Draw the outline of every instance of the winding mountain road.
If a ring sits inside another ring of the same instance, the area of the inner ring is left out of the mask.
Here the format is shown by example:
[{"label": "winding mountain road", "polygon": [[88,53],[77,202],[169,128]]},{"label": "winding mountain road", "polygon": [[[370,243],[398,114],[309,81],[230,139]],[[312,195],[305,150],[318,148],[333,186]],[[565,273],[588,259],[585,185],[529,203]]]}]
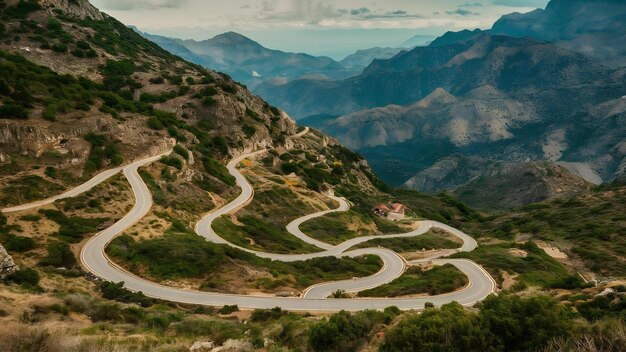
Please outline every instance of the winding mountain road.
[{"label": "winding mountain road", "polygon": [[[225,244],[265,258],[289,262],[327,256],[354,257],[365,255],[375,255],[381,258],[384,267],[377,273],[364,278],[324,283],[309,287],[301,297],[293,298],[239,295],[194,291],[164,286],[139,277],[123,269],[108,258],[104,250],[110,241],[144,217],[152,206],[152,197],[149,190],[137,172],[138,168],[158,160],[162,155],[152,157],[135,162],[123,168],[123,173],[131,185],[136,202],[129,213],[113,225],[91,238],[82,249],[80,259],[87,270],[108,281],[123,282],[128,289],[139,291],[151,297],[177,302],[215,306],[232,305],[251,309],[280,307],[287,310],[302,311],[326,311],[380,309],[390,306],[396,306],[403,310],[423,309],[425,302],[431,302],[438,305],[456,301],[464,305],[472,305],[495,291],[496,285],[492,277],[476,263],[463,259],[427,258],[439,265],[449,263],[454,265],[468,277],[470,284],[462,290],[446,294],[421,298],[378,298],[326,299],[335,290],[356,292],[385,284],[402,275],[407,265],[403,258],[393,251],[381,247],[350,250],[353,246],[376,238],[409,237],[422,235],[434,227],[446,230],[460,238],[464,242],[458,251],[470,251],[477,247],[475,240],[461,231],[434,221],[423,221],[417,230],[403,234],[354,238],[335,246],[311,238],[299,230],[299,225],[308,220],[336,211],[346,211],[350,206],[345,199],[328,195],[340,204],[337,209],[311,214],[295,220],[286,227],[292,235],[320,248],[319,252],[303,254],[277,254],[255,251],[229,243],[214,232],[211,226],[213,221],[223,215],[236,211],[250,202],[254,195],[254,190],[247,180],[237,169],[238,164],[245,159],[262,154],[264,150],[236,157],[227,166],[242,191],[236,199],[203,217],[196,225],[195,230],[201,236],[214,243]],[[102,178],[92,182],[95,178],[71,191],[65,193],[76,195],[89,189],[105,179],[106,173],[102,173]],[[9,208],[9,212],[33,208],[33,204]],[[306,129],[291,138],[301,137],[310,130]],[[109,177],[118,172],[113,169]]]},{"label": "winding mountain road", "polygon": [[94,187],[120,172],[124,167],[122,166],[101,172],[84,183],[59,195],[42,200],[21,205],[1,209],[1,213],[12,213],[32,209],[53,203],[58,200],[74,197],[90,190]]}]

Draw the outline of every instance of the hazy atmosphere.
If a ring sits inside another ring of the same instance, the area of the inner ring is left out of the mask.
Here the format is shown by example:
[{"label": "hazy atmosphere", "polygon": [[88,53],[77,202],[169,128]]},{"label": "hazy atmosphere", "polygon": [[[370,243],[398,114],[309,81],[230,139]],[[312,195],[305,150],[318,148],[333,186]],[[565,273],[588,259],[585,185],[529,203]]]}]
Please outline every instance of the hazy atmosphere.
[{"label": "hazy atmosphere", "polygon": [[0,351],[91,352],[449,352],[618,352],[626,342],[626,0],[0,0]]},{"label": "hazy atmosphere", "polygon": [[324,54],[340,59],[351,51],[378,46],[398,46],[411,37],[419,34],[437,36],[447,31],[469,28],[489,28],[501,15],[513,12],[527,12],[539,7],[544,8],[548,0],[444,0],[440,1],[424,0],[359,1],[355,0],[271,0],[263,1],[241,0],[226,1],[180,0],[143,0],[135,1],[113,0],[94,0],[94,5],[128,25],[133,25],[146,32],[180,38],[202,40],[227,31],[234,31],[245,35],[268,47],[287,51],[304,52],[316,55]]}]

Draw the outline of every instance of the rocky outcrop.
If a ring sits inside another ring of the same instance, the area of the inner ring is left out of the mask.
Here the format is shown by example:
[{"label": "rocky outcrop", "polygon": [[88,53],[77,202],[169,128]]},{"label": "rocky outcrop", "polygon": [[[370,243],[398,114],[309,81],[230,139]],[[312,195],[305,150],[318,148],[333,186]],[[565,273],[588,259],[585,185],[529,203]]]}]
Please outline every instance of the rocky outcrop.
[{"label": "rocky outcrop", "polygon": [[51,10],[56,9],[62,9],[66,13],[72,16],[82,19],[103,20],[105,15],[102,13],[87,0],[40,0],[40,4],[45,7],[49,7]]},{"label": "rocky outcrop", "polygon": [[215,348],[210,352],[243,352],[255,350],[253,346],[249,341],[244,340],[240,340],[228,339],[223,345]]},{"label": "rocky outcrop", "polygon": [[245,352],[254,350],[254,346],[249,342],[244,340],[239,340],[229,339],[220,346],[215,347],[215,343],[211,341],[204,342],[200,341],[196,341],[189,349],[190,352]]},{"label": "rocky outcrop", "polygon": [[14,262],[12,257],[8,254],[4,247],[0,243],[0,279],[3,279],[9,275],[15,272],[18,268]]},{"label": "rocky outcrop", "polygon": [[210,341],[196,341],[189,349],[190,352],[208,352],[212,351],[215,347],[215,346],[214,342]]}]

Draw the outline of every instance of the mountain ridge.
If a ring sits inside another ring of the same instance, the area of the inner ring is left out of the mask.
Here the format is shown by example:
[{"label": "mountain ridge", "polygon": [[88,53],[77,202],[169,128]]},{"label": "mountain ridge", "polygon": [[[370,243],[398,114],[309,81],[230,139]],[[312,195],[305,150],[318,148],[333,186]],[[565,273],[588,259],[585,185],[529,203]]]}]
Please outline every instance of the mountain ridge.
[{"label": "mountain ridge", "polygon": [[375,48],[360,50],[352,54],[340,61],[336,61],[326,56],[316,56],[304,53],[294,53],[268,48],[253,40],[243,35],[233,31],[219,34],[209,39],[199,41],[190,39],[186,40],[173,38],[146,33],[136,29],[139,33],[166,49],[194,63],[229,74],[236,80],[254,89],[265,81],[290,81],[306,77],[318,79],[342,79],[359,74],[374,58],[390,58],[404,49],[400,48]]},{"label": "mountain ridge", "polygon": [[[374,61],[360,76],[340,82],[294,82],[282,87],[277,100],[270,100],[297,115],[315,114],[322,117],[304,119],[305,123],[331,134],[347,145],[363,153],[383,179],[395,185],[403,185],[411,178],[452,154],[459,153],[491,161],[514,162],[543,161],[584,163],[608,183],[624,172],[624,154],[621,146],[626,137],[619,124],[622,119],[622,97],[626,92],[622,69],[614,70],[583,55],[550,43],[524,38],[496,36],[481,32],[467,31],[467,38],[446,44],[441,42],[398,55],[392,59]],[[472,178],[458,178],[459,182],[452,185],[441,184],[443,190],[461,186]],[[424,191],[437,191],[430,188],[419,188],[419,182],[405,185]],[[443,101],[436,107],[429,100],[441,95]],[[302,94],[293,98],[288,95],[292,87]],[[483,167],[491,168],[490,163],[482,163]],[[316,103],[307,99],[313,95]]]}]

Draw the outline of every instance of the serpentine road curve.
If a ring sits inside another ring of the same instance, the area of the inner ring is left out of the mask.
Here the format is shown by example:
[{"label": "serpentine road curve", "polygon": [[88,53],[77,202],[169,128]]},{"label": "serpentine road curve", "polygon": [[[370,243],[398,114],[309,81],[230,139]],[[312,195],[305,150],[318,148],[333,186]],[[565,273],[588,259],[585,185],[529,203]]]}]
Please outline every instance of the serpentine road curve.
[{"label": "serpentine road curve", "polygon": [[[472,251],[477,245],[473,238],[456,229],[434,221],[423,221],[417,230],[404,234],[353,238],[335,246],[313,239],[300,231],[298,226],[305,221],[335,211],[346,211],[350,207],[345,199],[328,195],[339,203],[338,209],[311,214],[293,221],[287,227],[288,231],[295,236],[320,248],[320,252],[301,254],[275,254],[255,251],[237,246],[226,241],[213,231],[211,225],[214,220],[244,206],[253,198],[254,190],[242,174],[236,169],[241,160],[261,154],[264,150],[234,158],[228,165],[228,170],[235,178],[242,192],[236,199],[202,218],[196,225],[197,233],[212,242],[229,245],[265,258],[283,261],[299,261],[317,257],[332,256],[341,257],[345,256],[378,255],[384,263],[383,268],[376,274],[363,278],[318,284],[308,288],[301,297],[279,297],[253,296],[195,291],[164,286],[139,277],[123,269],[108,258],[104,251],[108,243],[147,214],[152,206],[152,197],[149,190],[137,172],[138,168],[158,160],[162,155],[147,158],[123,167],[123,173],[131,185],[136,201],[130,212],[113,225],[91,238],[82,249],[80,259],[85,268],[97,276],[109,281],[124,282],[128,289],[142,292],[148,296],[176,302],[214,306],[237,305],[241,308],[254,309],[280,307],[287,310],[300,311],[336,311],[343,310],[354,311],[366,309],[382,309],[389,306],[396,306],[403,310],[422,309],[427,301],[439,305],[455,301],[468,306],[483,299],[496,290],[495,280],[481,267],[472,261],[461,259],[430,258],[424,259],[439,265],[449,263],[454,265],[468,277],[470,284],[463,289],[452,293],[420,298],[369,298],[325,299],[334,291],[356,292],[385,284],[400,276],[406,268],[406,263],[396,252],[383,248],[368,248],[349,250],[352,246],[377,238],[406,237],[420,236],[433,227],[444,229],[462,239],[463,244],[458,251]],[[89,189],[108,178],[106,172],[67,193],[74,196]],[[45,203],[2,209],[3,212],[23,210],[52,202]],[[292,138],[299,137],[307,133],[306,129]],[[121,170],[108,170],[111,176]]]}]

